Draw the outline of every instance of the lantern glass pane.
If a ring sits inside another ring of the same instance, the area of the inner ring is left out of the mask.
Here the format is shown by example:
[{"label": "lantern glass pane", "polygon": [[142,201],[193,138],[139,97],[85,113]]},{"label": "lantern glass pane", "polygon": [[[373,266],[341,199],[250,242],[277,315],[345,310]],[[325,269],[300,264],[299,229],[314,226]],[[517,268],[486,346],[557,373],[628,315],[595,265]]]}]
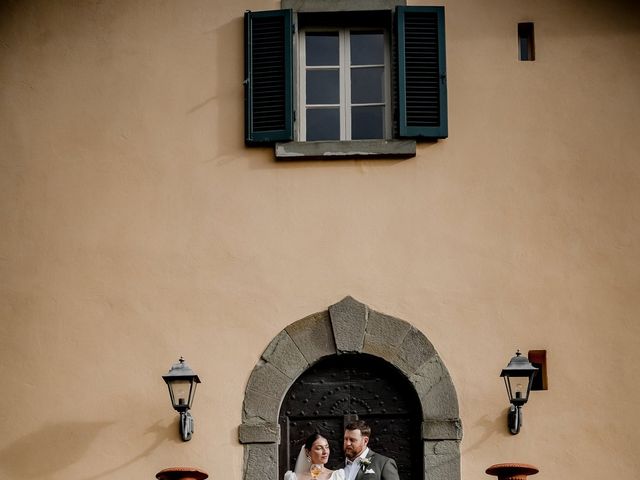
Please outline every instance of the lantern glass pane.
[{"label": "lantern glass pane", "polygon": [[192,384],[190,393],[189,404],[190,409],[191,407],[195,396],[195,392],[198,384],[196,383],[198,382],[193,381]]},{"label": "lantern glass pane", "polygon": [[191,382],[188,380],[171,380],[170,387],[173,393],[172,400],[175,406],[182,406],[189,405],[189,397],[191,386]]},{"label": "lantern glass pane", "polygon": [[522,400],[526,401],[528,393],[529,376],[509,376],[508,380],[510,387],[510,394],[512,400]]}]

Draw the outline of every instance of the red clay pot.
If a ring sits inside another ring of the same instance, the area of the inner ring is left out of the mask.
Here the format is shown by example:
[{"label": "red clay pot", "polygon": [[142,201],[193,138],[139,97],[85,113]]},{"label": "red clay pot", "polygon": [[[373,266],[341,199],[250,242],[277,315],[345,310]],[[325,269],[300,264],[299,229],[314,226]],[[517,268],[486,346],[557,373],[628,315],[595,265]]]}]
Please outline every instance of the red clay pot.
[{"label": "red clay pot", "polygon": [[502,464],[497,464],[493,465],[486,470],[486,474],[497,476],[499,480],[526,480],[528,475],[533,475],[539,472],[538,468],[532,465],[519,463],[506,463]]},{"label": "red clay pot", "polygon": [[159,480],[204,480],[208,478],[208,474],[202,470],[195,467],[171,467],[161,471],[156,474],[156,478]]}]

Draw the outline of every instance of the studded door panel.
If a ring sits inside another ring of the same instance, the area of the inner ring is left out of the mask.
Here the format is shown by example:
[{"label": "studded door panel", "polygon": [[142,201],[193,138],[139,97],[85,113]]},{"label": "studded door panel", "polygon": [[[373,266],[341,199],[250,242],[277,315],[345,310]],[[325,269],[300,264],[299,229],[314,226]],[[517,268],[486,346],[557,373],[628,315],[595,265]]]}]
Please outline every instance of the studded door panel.
[{"label": "studded door panel", "polygon": [[415,391],[404,375],[392,366],[377,357],[361,354],[344,354],[337,356],[327,357],[308,369],[294,384],[286,395],[280,410],[280,422],[282,436],[280,450],[280,478],[283,478],[284,472],[293,468],[301,446],[307,436],[316,430],[328,439],[331,451],[328,467],[334,469],[344,466],[342,439],[344,425],[350,421],[359,418],[368,422],[373,429],[369,445],[373,450],[395,459],[398,465],[401,479],[408,480],[422,478],[423,465],[422,454],[420,405]]}]

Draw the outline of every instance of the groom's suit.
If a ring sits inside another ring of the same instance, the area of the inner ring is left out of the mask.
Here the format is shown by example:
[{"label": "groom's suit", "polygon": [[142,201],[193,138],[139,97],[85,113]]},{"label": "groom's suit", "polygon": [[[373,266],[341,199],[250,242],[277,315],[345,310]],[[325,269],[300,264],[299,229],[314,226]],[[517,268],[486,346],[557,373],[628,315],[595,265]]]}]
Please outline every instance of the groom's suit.
[{"label": "groom's suit", "polygon": [[394,460],[385,456],[375,453],[370,449],[365,458],[370,460],[370,465],[364,468],[360,468],[354,480],[399,480],[398,468]]}]

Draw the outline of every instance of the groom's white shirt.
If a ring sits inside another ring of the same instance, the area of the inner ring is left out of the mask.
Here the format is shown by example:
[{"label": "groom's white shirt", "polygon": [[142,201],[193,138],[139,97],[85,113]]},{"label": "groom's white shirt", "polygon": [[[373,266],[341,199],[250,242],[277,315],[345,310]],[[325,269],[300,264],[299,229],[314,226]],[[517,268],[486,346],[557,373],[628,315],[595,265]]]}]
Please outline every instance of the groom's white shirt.
[{"label": "groom's white shirt", "polygon": [[361,458],[365,458],[369,451],[368,447],[353,461],[346,459],[345,462],[345,472],[346,480],[354,480],[360,467],[360,462]]}]

